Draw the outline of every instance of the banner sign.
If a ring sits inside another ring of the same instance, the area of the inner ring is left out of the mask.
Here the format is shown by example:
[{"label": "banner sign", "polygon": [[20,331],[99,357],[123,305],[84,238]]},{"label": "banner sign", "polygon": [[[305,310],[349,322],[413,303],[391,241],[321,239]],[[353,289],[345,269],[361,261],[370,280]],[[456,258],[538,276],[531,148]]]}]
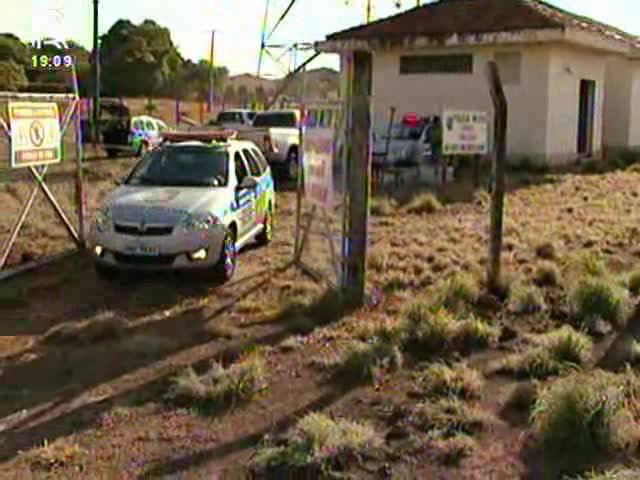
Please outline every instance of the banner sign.
[{"label": "banner sign", "polygon": [[303,135],[303,160],[305,197],[312,203],[322,208],[333,208],[333,163],[334,155],[333,151],[334,141],[334,128],[323,128],[305,127]]},{"label": "banner sign", "polygon": [[488,125],[489,117],[486,112],[466,111],[444,111],[443,118],[443,147],[442,151],[444,155],[475,155],[488,153]]},{"label": "banner sign", "polygon": [[11,138],[11,151],[10,164],[11,168],[18,168],[30,166],[57,163],[61,162],[61,136],[57,103],[9,102],[8,107],[8,116],[10,124]]}]

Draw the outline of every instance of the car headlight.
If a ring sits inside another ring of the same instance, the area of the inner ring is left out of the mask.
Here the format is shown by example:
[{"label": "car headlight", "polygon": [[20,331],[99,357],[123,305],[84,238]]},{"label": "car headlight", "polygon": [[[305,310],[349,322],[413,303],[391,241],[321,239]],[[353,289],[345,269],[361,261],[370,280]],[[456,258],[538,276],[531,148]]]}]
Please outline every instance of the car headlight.
[{"label": "car headlight", "polygon": [[98,231],[102,233],[108,231],[111,227],[112,221],[111,216],[111,212],[109,207],[105,207],[98,210],[96,214],[96,227]]},{"label": "car headlight", "polygon": [[216,216],[212,215],[198,215],[186,214],[182,219],[180,223],[181,229],[185,232],[203,231],[208,230],[211,226],[219,224],[220,220]]}]

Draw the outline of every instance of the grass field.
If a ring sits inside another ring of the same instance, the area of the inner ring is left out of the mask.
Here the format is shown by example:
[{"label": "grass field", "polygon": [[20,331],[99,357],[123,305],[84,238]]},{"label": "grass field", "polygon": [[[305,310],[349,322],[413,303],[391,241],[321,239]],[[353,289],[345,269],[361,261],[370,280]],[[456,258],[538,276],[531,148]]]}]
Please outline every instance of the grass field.
[{"label": "grass field", "polygon": [[[218,288],[191,277],[168,275],[131,276],[114,285],[96,279],[88,259],[80,254],[43,269],[0,285],[0,471],[2,478],[191,478],[239,478],[250,471],[255,478],[320,478],[332,471],[348,472],[355,478],[555,479],[562,478],[615,479],[639,478],[640,388],[635,368],[640,357],[637,302],[640,291],[640,173],[634,167],[609,173],[550,175],[528,173],[510,175],[506,206],[503,289],[493,296],[484,287],[488,231],[488,197],[483,191],[472,192],[464,179],[436,193],[421,189],[406,189],[396,197],[376,197],[372,204],[369,274],[370,302],[363,308],[351,308],[336,295],[291,266],[295,209],[293,192],[279,192],[275,241],[268,247],[243,251],[236,280]],[[116,163],[99,162],[89,170],[92,209],[131,162],[124,158]],[[43,216],[27,237],[34,255],[63,245]]]}]

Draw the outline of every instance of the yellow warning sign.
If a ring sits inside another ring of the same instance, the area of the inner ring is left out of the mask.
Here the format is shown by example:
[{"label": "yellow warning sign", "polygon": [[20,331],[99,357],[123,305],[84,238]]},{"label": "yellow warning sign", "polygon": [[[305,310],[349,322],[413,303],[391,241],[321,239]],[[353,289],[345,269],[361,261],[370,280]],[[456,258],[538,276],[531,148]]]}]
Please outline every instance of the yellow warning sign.
[{"label": "yellow warning sign", "polygon": [[59,163],[61,159],[61,136],[57,103],[44,103],[10,102],[8,106],[8,115],[10,123],[11,139],[11,155],[10,164],[11,168],[15,168],[54,163]]}]

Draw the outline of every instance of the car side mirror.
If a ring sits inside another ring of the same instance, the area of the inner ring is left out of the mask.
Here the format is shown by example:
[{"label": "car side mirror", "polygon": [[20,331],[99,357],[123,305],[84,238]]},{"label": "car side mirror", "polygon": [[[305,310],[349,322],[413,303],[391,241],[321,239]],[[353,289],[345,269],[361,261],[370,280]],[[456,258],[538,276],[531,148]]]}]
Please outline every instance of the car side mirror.
[{"label": "car side mirror", "polygon": [[238,190],[254,189],[257,188],[258,184],[256,177],[248,176],[247,175],[237,187]]}]

